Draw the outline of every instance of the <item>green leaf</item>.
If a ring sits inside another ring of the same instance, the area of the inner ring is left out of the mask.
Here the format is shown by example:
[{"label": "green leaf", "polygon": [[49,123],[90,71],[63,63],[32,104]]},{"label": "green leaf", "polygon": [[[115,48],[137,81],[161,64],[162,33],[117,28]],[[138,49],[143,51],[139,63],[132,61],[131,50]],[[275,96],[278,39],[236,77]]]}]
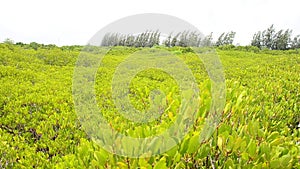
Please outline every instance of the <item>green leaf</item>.
[{"label": "green leaf", "polygon": [[243,160],[248,161],[249,160],[249,156],[248,153],[244,152],[241,154]]},{"label": "green leaf", "polygon": [[183,154],[187,151],[189,144],[189,140],[188,139],[184,139],[182,143],[181,142],[180,153]]},{"label": "green leaf", "polygon": [[166,159],[167,158],[163,157],[155,164],[154,169],[167,169],[166,163]]},{"label": "green leaf", "polygon": [[198,132],[196,134],[190,138],[188,146],[187,153],[193,153],[197,151],[200,145],[199,138],[200,140],[199,136],[200,136]]},{"label": "green leaf", "polygon": [[144,159],[146,158],[139,158],[138,161],[139,159],[138,163],[140,167],[144,167],[148,168],[152,166],[148,163],[149,162]]},{"label": "green leaf", "polygon": [[265,156],[267,160],[270,160],[271,156],[270,154],[271,152],[270,145],[269,147],[268,143],[262,143],[260,146],[260,155],[266,154],[265,155]]},{"label": "green leaf", "polygon": [[225,168],[233,168],[234,167],[234,163],[232,159],[229,157],[226,161],[224,165],[225,165]]},{"label": "green leaf", "polygon": [[127,164],[124,162],[120,161],[116,163],[118,164],[117,165],[122,168],[127,168]]},{"label": "green leaf", "polygon": [[179,169],[186,168],[185,164],[184,163],[180,161],[181,162],[177,163],[174,169]]},{"label": "green leaf", "polygon": [[95,151],[94,153],[94,157],[103,167],[105,164],[107,159],[107,155],[106,154],[99,151]]},{"label": "green leaf", "polygon": [[248,151],[247,151],[251,157],[257,156],[256,155],[256,146],[255,141],[251,140],[249,144],[248,145]]},{"label": "green leaf", "polygon": [[282,166],[286,166],[285,167],[289,165],[290,160],[291,162],[291,157],[288,153],[287,155],[285,155],[280,158],[280,162]]},{"label": "green leaf", "polygon": [[273,140],[270,144],[272,146],[276,146],[282,143],[282,139],[281,138],[277,138]]},{"label": "green leaf", "polygon": [[280,162],[277,158],[276,160],[272,160],[270,163],[270,167],[273,168],[280,168]]},{"label": "green leaf", "polygon": [[228,141],[226,147],[226,151],[228,151],[229,152],[230,150],[231,152],[234,146],[234,140],[235,140],[231,134],[228,138]]},{"label": "green leaf", "polygon": [[243,91],[239,96],[237,99],[237,101],[236,105],[239,106],[242,101],[244,96],[247,92],[245,91]]},{"label": "green leaf", "polygon": [[200,159],[203,158],[207,157],[210,151],[210,146],[207,144],[203,145],[202,145],[199,152],[198,156]]},{"label": "green leaf", "polygon": [[233,146],[233,151],[235,151],[240,147],[243,140],[239,137],[237,137],[237,139],[235,141],[234,148]]},{"label": "green leaf", "polygon": [[268,141],[271,141],[279,137],[280,136],[279,132],[275,131],[276,132],[272,132],[267,138]]},{"label": "green leaf", "polygon": [[218,147],[222,150],[223,146],[223,138],[219,136],[218,139],[217,143]]}]

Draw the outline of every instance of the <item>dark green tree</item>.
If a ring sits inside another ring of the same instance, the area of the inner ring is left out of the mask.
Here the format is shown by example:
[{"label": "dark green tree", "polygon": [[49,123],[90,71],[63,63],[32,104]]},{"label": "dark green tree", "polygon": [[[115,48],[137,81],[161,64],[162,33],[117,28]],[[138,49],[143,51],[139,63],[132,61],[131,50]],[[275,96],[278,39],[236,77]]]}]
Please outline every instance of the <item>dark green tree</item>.
[{"label": "dark green tree", "polygon": [[31,42],[29,45],[29,47],[35,50],[37,50],[38,49],[40,45],[39,44],[35,42]]}]

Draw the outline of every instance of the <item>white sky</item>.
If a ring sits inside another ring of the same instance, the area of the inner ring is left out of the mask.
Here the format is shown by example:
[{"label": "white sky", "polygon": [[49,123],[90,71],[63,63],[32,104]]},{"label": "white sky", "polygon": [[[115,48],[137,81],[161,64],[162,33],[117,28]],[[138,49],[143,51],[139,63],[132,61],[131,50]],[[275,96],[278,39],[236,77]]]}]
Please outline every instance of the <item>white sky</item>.
[{"label": "white sky", "polygon": [[77,44],[84,45],[99,30],[108,24],[126,16],[143,13],[159,13],[172,15],[187,21],[195,26],[206,35],[214,31],[214,40],[223,32],[233,31],[237,32],[235,42],[244,45],[249,44],[254,33],[260,30],[264,30],[272,24],[274,24],[276,29],[293,29],[293,35],[300,34],[300,0],[197,0],[153,0],[149,1],[137,0],[107,0],[103,1],[97,0],[0,0],[0,42],[7,38],[13,39],[16,42],[20,41],[27,43],[35,41],[35,42],[47,44],[68,45]]}]

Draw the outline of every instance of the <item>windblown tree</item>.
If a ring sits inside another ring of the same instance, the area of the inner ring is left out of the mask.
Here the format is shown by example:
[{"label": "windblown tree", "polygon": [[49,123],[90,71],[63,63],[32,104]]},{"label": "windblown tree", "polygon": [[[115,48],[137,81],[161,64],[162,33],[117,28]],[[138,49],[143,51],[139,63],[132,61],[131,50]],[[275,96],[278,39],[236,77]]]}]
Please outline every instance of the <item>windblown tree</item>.
[{"label": "windblown tree", "polygon": [[216,41],[216,46],[222,46],[223,45],[223,41],[225,33],[225,32],[221,34],[218,38],[217,43]]},{"label": "windblown tree", "polygon": [[179,37],[181,33],[180,32],[176,34],[172,39],[171,43],[171,47],[178,46],[179,46],[178,40],[178,36]]},{"label": "windblown tree", "polygon": [[282,30],[279,31],[275,34],[274,43],[272,47],[272,49],[283,50],[285,50],[289,48],[290,47],[291,39],[291,35],[292,31],[288,29],[286,31]]},{"label": "windblown tree", "polygon": [[153,31],[149,31],[143,32],[137,35],[138,36],[130,35],[124,35],[117,33],[109,33],[105,34],[102,40],[101,45],[102,46],[120,46],[139,47],[151,47],[155,45],[159,45],[160,34],[158,30],[154,32]]},{"label": "windblown tree", "polygon": [[126,39],[126,35],[120,35],[120,37],[118,39],[118,46],[125,46]]},{"label": "windblown tree", "polygon": [[189,41],[188,37],[189,31],[185,31],[181,33],[179,39],[179,45],[177,46],[186,47],[188,46],[188,41]]},{"label": "windblown tree", "polygon": [[12,44],[10,45],[14,44],[14,41],[11,39],[8,38],[4,40],[4,43],[7,44]]},{"label": "windblown tree", "polygon": [[119,42],[120,40],[120,34],[118,33],[108,33],[106,34],[105,34],[102,40],[101,45],[102,46],[117,46],[121,43]]},{"label": "windblown tree", "polygon": [[141,44],[142,34],[141,34],[137,35],[137,37],[135,39],[135,41],[134,46],[137,47],[141,47]]},{"label": "windblown tree", "polygon": [[201,39],[202,39],[200,35],[199,33],[198,35],[198,33],[194,31],[195,32],[191,32],[189,35],[188,40],[189,38],[188,45],[189,46],[196,46],[196,47],[200,46]]},{"label": "windblown tree", "polygon": [[212,35],[213,34],[212,31],[209,35],[205,36],[203,40],[201,40],[200,45],[201,46],[213,46],[214,45]]},{"label": "windblown tree", "polygon": [[163,43],[166,47],[171,47],[171,44],[172,34],[171,32]]},{"label": "windblown tree", "polygon": [[127,47],[134,46],[135,42],[135,37],[132,35],[127,35],[126,38],[124,46],[129,46]]},{"label": "windblown tree", "polygon": [[[156,31],[146,31],[139,34],[135,36],[133,35],[124,35],[117,33],[109,33],[105,34],[102,40],[101,45],[102,46],[119,46],[140,47],[152,47],[160,44],[160,33],[157,29]],[[166,47],[172,47],[177,46],[186,47],[191,46],[195,47],[204,46],[210,46],[213,44],[212,39],[212,34],[208,35],[209,36],[204,37],[199,33],[196,31],[191,31],[187,30],[182,32],[178,32],[175,36],[172,36],[172,33],[170,33],[163,43]]]},{"label": "windblown tree", "polygon": [[165,46],[170,47],[178,46],[185,47],[191,46],[192,47],[198,47],[204,44],[204,43],[201,42],[207,40],[211,41],[211,37],[207,39],[203,38],[203,36],[199,33],[196,31],[191,31],[193,32],[187,31],[182,31],[184,32],[179,32],[174,36],[172,36],[172,32],[163,43]]},{"label": "windblown tree", "polygon": [[300,35],[299,35],[295,37],[294,37],[291,43],[291,49],[296,49],[300,48]]},{"label": "windblown tree", "polygon": [[251,42],[251,46],[255,46],[261,48],[262,45],[263,47],[263,33],[260,31],[256,33],[253,35],[253,38]]},{"label": "windblown tree", "polygon": [[275,33],[276,35],[275,30],[273,23],[268,29],[263,32],[263,43],[266,48],[270,49],[274,49]]},{"label": "windblown tree", "polygon": [[277,32],[276,31],[273,24],[268,29],[261,32],[262,31],[255,33],[251,42],[251,45],[263,49],[261,48],[265,48],[273,50],[283,50],[299,48],[299,35],[297,36],[292,40],[292,30],[289,29],[285,30],[282,29]]},{"label": "windblown tree", "polygon": [[225,33],[225,32],[220,35],[216,43],[216,46],[231,45],[232,45],[235,37],[236,32],[230,31],[232,32]]}]

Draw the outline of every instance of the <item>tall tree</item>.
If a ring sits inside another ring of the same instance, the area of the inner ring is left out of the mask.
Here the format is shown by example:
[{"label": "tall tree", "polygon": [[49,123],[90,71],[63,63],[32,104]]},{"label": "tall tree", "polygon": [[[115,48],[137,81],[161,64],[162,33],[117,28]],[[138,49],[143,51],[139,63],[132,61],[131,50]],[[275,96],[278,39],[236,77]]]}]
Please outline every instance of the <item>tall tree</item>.
[{"label": "tall tree", "polygon": [[163,43],[166,47],[171,47],[171,42],[172,34],[171,32]]},{"label": "tall tree", "polygon": [[203,40],[201,42],[200,46],[212,46],[213,44],[213,38],[212,37],[213,33],[211,32],[209,35],[205,36]]},{"label": "tall tree", "polygon": [[178,46],[185,47],[187,47],[188,43],[188,38],[187,37],[189,33],[189,31],[185,31],[182,33],[181,34],[179,38],[179,42]]},{"label": "tall tree", "polygon": [[251,42],[251,46],[255,46],[259,48],[262,48],[263,44],[263,35],[261,31],[258,32],[253,35],[253,38]]},{"label": "tall tree", "polygon": [[291,42],[291,47],[292,49],[296,49],[300,48],[300,35],[297,35],[296,38],[295,36]]},{"label": "tall tree", "polygon": [[220,46],[224,45],[224,41],[223,41],[225,34],[225,32],[223,32],[218,38],[217,43],[216,41],[216,46]]},{"label": "tall tree", "polygon": [[230,32],[229,32],[225,34],[225,32],[220,35],[217,42],[216,41],[216,46],[228,45],[232,45],[234,40],[235,36],[236,33],[232,31]]},{"label": "tall tree", "polygon": [[14,44],[14,41],[11,39],[8,38],[4,40],[4,43],[7,44]]},{"label": "tall tree", "polygon": [[172,39],[171,43],[171,47],[178,46],[178,37],[180,36],[181,32],[177,33]]},{"label": "tall tree", "polygon": [[285,30],[282,29],[277,32],[275,30],[274,25],[271,25],[268,29],[261,32],[255,33],[251,42],[252,47],[253,46],[256,46],[260,48],[267,48],[273,50],[285,50],[296,47],[296,45],[297,37],[292,40],[292,30],[289,29]]},{"label": "tall tree", "polygon": [[264,39],[263,43],[264,41],[264,46],[269,49],[274,49],[274,45],[275,33],[275,29],[273,24],[265,31],[264,32]]},{"label": "tall tree", "polygon": [[291,39],[291,35],[292,31],[288,29],[286,31],[282,30],[278,31],[275,35],[274,40],[272,47],[272,49],[281,50],[285,50],[289,48],[290,46]]}]

